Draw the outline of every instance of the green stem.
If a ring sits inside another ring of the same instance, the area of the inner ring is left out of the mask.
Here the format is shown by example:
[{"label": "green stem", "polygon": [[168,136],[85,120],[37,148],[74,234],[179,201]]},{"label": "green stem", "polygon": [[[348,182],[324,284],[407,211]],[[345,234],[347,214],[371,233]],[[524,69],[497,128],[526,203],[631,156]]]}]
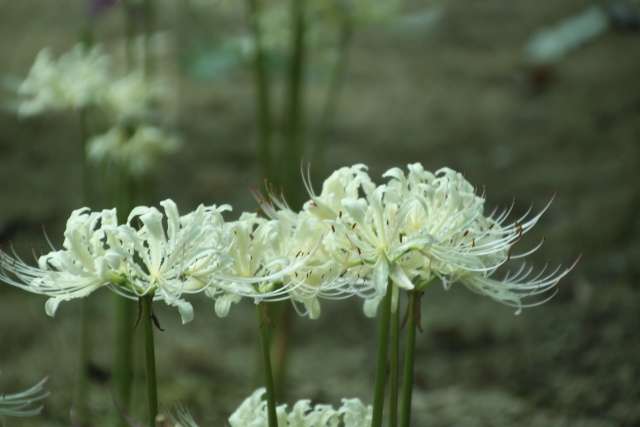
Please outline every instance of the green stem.
[{"label": "green stem", "polygon": [[154,326],[152,308],[153,293],[144,297],[141,297],[142,311],[141,317],[144,336],[145,360],[148,410],[149,422],[149,426],[154,426],[156,416],[158,412],[157,393],[156,376],[155,355],[153,329]]},{"label": "green stem", "polygon": [[400,336],[400,319],[399,300],[394,312],[394,307],[392,307],[391,326],[391,339],[390,362],[389,396],[389,402],[388,427],[396,427],[397,423],[398,393],[398,376],[399,358]]},{"label": "green stem", "polygon": [[284,151],[285,155],[283,170],[283,183],[288,192],[287,199],[292,209],[297,209],[301,203],[299,191],[301,181],[299,176],[300,164],[302,157],[304,143],[303,128],[304,117],[303,94],[303,83],[305,56],[305,33],[304,0],[291,0],[291,13],[293,25],[292,42],[292,51],[290,57],[288,80],[288,90],[285,115],[287,122]]},{"label": "green stem", "polygon": [[81,302],[80,349],[79,360],[75,390],[74,395],[74,405],[79,420],[87,421],[86,418],[87,414],[86,407],[86,392],[88,384],[87,375],[89,368],[90,341],[89,326],[90,298],[83,298]]},{"label": "green stem", "polygon": [[[88,384],[87,375],[89,363],[90,345],[89,321],[90,302],[90,298],[82,298],[81,303],[80,336],[80,350],[78,368],[74,398],[74,407],[76,408],[79,419],[84,419],[86,415],[85,397]],[[90,176],[86,156],[86,143],[88,139],[88,129],[87,122],[86,111],[83,107],[79,112],[80,151],[82,174],[83,177],[82,182],[83,206],[89,206],[91,193]]]},{"label": "green stem", "polygon": [[135,31],[134,14],[132,7],[131,0],[122,0],[122,4],[124,19],[125,48],[126,65],[130,70],[134,68],[133,47],[133,39],[135,35]]},{"label": "green stem", "polygon": [[[285,303],[288,301],[269,302],[269,307],[273,308],[277,311],[275,324],[279,325],[271,337],[272,372],[273,374],[275,395],[282,399],[286,399],[286,390],[285,386],[287,361],[288,352],[291,333],[291,327],[294,321],[293,315],[293,306]],[[274,312],[270,310],[270,314]]]},{"label": "green stem", "polygon": [[392,284],[390,280],[389,281],[386,294],[381,302],[381,312],[379,328],[378,348],[374,390],[373,411],[371,427],[381,427],[384,405],[384,397],[386,382],[387,358],[389,343],[390,319],[392,292],[391,288]]},{"label": "green stem", "polygon": [[87,159],[87,155],[86,148],[89,136],[87,113],[86,109],[82,108],[79,112],[80,149],[82,173],[82,184],[83,206],[90,206],[91,202],[91,194],[92,184],[90,170]]},{"label": "green stem", "polygon": [[143,6],[144,8],[144,30],[143,53],[143,59],[144,71],[146,76],[152,76],[154,71],[154,66],[150,48],[150,44],[155,28],[155,8],[152,0],[144,0]]},{"label": "green stem", "polygon": [[419,303],[419,298],[416,298],[416,291],[408,292],[409,298],[407,320],[407,329],[404,370],[400,422],[401,427],[410,427],[413,383],[414,365],[415,352],[416,330],[418,326],[416,323],[416,311],[420,308],[415,306]]},{"label": "green stem", "polygon": [[275,390],[271,366],[270,351],[270,347],[269,326],[267,320],[266,306],[264,302],[256,305],[258,324],[259,322],[260,340],[262,353],[264,372],[264,377],[267,399],[268,427],[277,427],[276,404]]},{"label": "green stem", "polygon": [[[115,344],[114,377],[115,393],[117,401],[125,413],[128,413],[130,409],[131,394],[133,374],[133,353],[134,311],[135,305],[129,300],[114,294],[115,328],[116,340]],[[129,426],[125,420],[121,419],[119,424],[123,426]]]},{"label": "green stem", "polygon": [[272,133],[271,110],[271,97],[267,71],[266,57],[262,43],[262,34],[259,23],[259,19],[262,12],[260,6],[261,2],[257,0],[246,0],[247,17],[254,42],[255,50],[253,61],[253,67],[256,89],[256,103],[258,116],[259,130],[259,144],[258,151],[263,178],[274,180],[275,178],[272,174],[272,152],[271,145]]},{"label": "green stem", "polygon": [[[115,331],[114,379],[116,398],[125,413],[129,413],[131,405],[131,393],[133,381],[133,348],[134,326],[137,305],[126,299],[114,294]],[[118,183],[115,193],[118,224],[125,224],[133,202],[133,194],[129,177],[123,167],[118,165]],[[128,426],[127,422],[121,418],[120,425]]]},{"label": "green stem", "polygon": [[316,135],[311,148],[312,152],[311,160],[318,166],[313,169],[320,173],[324,168],[325,152],[324,148],[326,147],[325,141],[327,133],[334,119],[337,108],[338,99],[343,80],[348,63],[349,51],[353,33],[353,21],[346,11],[340,31],[340,36],[338,44],[338,50],[336,62],[331,72],[327,93],[318,124]]}]

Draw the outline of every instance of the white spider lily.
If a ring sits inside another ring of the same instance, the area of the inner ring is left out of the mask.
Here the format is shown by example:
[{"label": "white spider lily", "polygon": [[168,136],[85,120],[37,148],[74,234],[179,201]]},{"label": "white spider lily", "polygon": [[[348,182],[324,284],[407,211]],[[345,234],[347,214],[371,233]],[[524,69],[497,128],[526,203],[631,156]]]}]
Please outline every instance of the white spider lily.
[{"label": "white spider lily", "polygon": [[347,270],[345,262],[341,263],[332,253],[330,248],[325,244],[329,241],[323,236],[330,234],[332,231],[328,222],[323,221],[303,211],[291,239],[291,246],[301,253],[312,253],[308,261],[295,270],[288,278],[289,294],[299,315],[307,315],[312,319],[318,318],[320,314],[320,304],[319,299],[344,299],[360,292],[358,277],[354,275],[355,270]]},{"label": "white spider lily", "polygon": [[126,224],[117,225],[115,209],[98,213],[91,212],[86,208],[74,211],[68,221],[63,250],[55,251],[39,258],[38,267],[29,266],[16,256],[12,257],[0,251],[0,279],[10,284],[31,292],[50,296],[45,306],[47,314],[53,316],[60,302],[87,296],[97,289],[104,286],[125,297],[135,299],[148,295],[177,307],[185,324],[194,318],[192,306],[181,298],[182,294],[200,292],[211,282],[213,276],[220,273],[231,261],[223,255],[230,243],[230,237],[225,233],[221,211],[230,210],[229,206],[200,206],[193,212],[180,217],[177,207],[172,200],[161,201],[166,213],[166,231],[164,224],[165,216],[154,207],[138,207],[133,209]]},{"label": "white spider lily", "polygon": [[529,218],[530,210],[511,224],[505,224],[512,209],[508,209],[499,215],[483,216],[484,198],[476,195],[473,188],[462,175],[447,168],[441,169],[434,175],[424,171],[420,164],[409,165],[409,175],[405,178],[397,168],[386,173],[393,178],[391,184],[403,198],[412,197],[420,203],[421,209],[412,211],[419,215],[410,222],[420,223],[435,240],[428,248],[420,249],[420,280],[426,280],[434,276],[440,278],[446,287],[457,280],[472,290],[495,300],[518,308],[517,314],[522,307],[538,305],[548,300],[553,294],[537,302],[526,304],[522,302],[522,298],[539,295],[553,290],[559,281],[572,269],[573,265],[563,270],[559,267],[550,273],[544,268],[536,274],[531,266],[523,264],[515,274],[508,274],[501,280],[491,278],[498,269],[511,259],[527,257],[538,249],[542,243],[524,253],[512,254],[512,248],[536,223],[549,206],[551,202],[535,215]]},{"label": "white spider lily", "polygon": [[265,220],[252,213],[243,213],[238,221],[227,223],[227,230],[233,239],[225,254],[233,261],[228,270],[223,273],[215,275],[214,279],[206,293],[216,301],[216,313],[221,317],[227,316],[231,303],[237,302],[243,297],[253,298],[255,302],[282,300],[289,299],[289,293],[293,288],[287,285],[287,276],[306,263],[314,249],[310,252],[296,251],[290,246],[291,228],[282,222],[275,220]]},{"label": "white spider lily", "polygon": [[[310,401],[305,399],[295,403],[289,412],[286,405],[281,405],[276,408],[277,424],[282,427],[367,427],[371,425],[372,407],[363,405],[359,399],[343,399],[341,408],[335,409],[332,405],[320,404],[312,406]],[[230,417],[228,421],[231,427],[266,427],[268,423],[266,402],[262,398],[265,393],[265,388],[260,388],[244,401]]]},{"label": "white spider lily", "polygon": [[50,297],[45,306],[46,313],[50,316],[54,316],[58,306],[63,301],[86,297],[94,291],[110,283],[119,283],[123,280],[118,273],[121,261],[119,251],[109,248],[108,244],[114,242],[114,237],[103,228],[116,223],[116,210],[105,210],[99,213],[83,208],[73,212],[67,222],[63,250],[53,251],[39,258],[37,268],[26,263],[16,255],[12,257],[0,250],[0,279],[9,284],[30,292],[45,295]]},{"label": "white spider lily", "polygon": [[315,194],[310,184],[310,178],[308,174],[305,182],[305,186],[310,196],[311,200],[305,204],[304,209],[308,212],[320,219],[327,220],[335,220],[343,209],[342,204],[342,199],[356,199],[360,196],[361,192],[368,197],[376,188],[366,171],[367,169],[366,165],[359,164],[349,167],[343,167],[334,172],[331,176],[324,181],[322,190],[319,196]]},{"label": "white spider lily", "polygon": [[125,169],[133,176],[137,177],[146,175],[156,168],[163,156],[174,152],[179,148],[180,144],[177,138],[161,129],[153,126],[139,126],[135,128],[117,125],[103,134],[94,136],[87,142],[86,153],[89,160],[98,164],[114,164]]},{"label": "white spider lily", "polygon": [[365,406],[358,398],[353,398],[351,399],[342,399],[342,406],[338,411],[343,418],[344,426],[347,427],[370,427],[372,422],[373,409],[371,405]]},{"label": "white spider lily", "polygon": [[[390,179],[388,183],[371,190],[369,182],[358,174],[366,167],[343,168],[326,182],[321,196],[316,196],[308,186],[312,201],[305,205],[305,211],[325,221],[332,230],[323,239],[323,246],[343,268],[342,276],[362,278],[359,294],[365,298],[365,314],[374,315],[379,301],[386,294],[389,282],[393,285],[393,308],[397,299],[398,289],[412,290],[419,283],[431,283],[434,278],[440,278],[446,287],[457,280],[477,292],[509,305],[521,307],[540,303],[524,304],[520,299],[550,291],[573,267],[563,270],[559,268],[547,275],[544,270],[536,275],[529,266],[524,266],[514,275],[498,280],[491,278],[499,268],[513,258],[523,258],[538,249],[540,245],[524,253],[512,255],[512,248],[537,222],[548,206],[536,215],[529,216],[531,210],[511,224],[506,223],[510,213],[510,209],[497,216],[484,216],[484,196],[477,194],[474,187],[459,173],[447,168],[440,169],[435,174],[427,171],[419,164],[411,164],[407,176],[398,168],[390,169],[384,176]],[[367,290],[367,283],[373,288],[373,293]],[[358,189],[362,188],[365,198]]]},{"label": "white spider lily", "polygon": [[[193,319],[193,310],[191,304],[180,298],[182,294],[199,292],[206,288],[212,277],[226,267],[231,261],[222,254],[231,241],[224,230],[221,212],[231,209],[228,205],[206,207],[201,205],[193,212],[184,216],[179,215],[177,207],[173,201],[166,200],[160,203],[164,207],[167,226],[165,231],[163,214],[154,207],[136,207],[130,214],[126,226],[120,226],[113,229],[119,239],[119,243],[124,259],[122,274],[126,280],[123,286],[115,287],[114,290],[130,297],[138,297],[150,295],[178,308],[184,324]],[[140,221],[141,227],[136,229],[135,219]]]},{"label": "white spider lily", "polygon": [[110,80],[109,76],[110,58],[102,54],[100,47],[88,48],[79,43],[70,51],[62,55],[57,61],[53,60],[50,49],[44,49],[39,52],[27,78],[23,81],[18,90],[18,96],[22,99],[18,111],[20,116],[30,116],[53,110],[72,109],[78,109],[99,104],[102,100],[105,90],[109,85]]},{"label": "white spider lily", "polygon": [[333,254],[337,247],[327,237],[334,230],[329,219],[335,219],[341,216],[340,205],[336,200],[345,195],[357,196],[360,190],[369,191],[373,189],[373,184],[366,173],[364,165],[357,165],[350,168],[341,168],[325,181],[322,194],[318,196],[312,191],[308,177],[304,184],[310,193],[311,199],[300,213],[294,212],[288,206],[281,192],[276,195],[272,187],[267,186],[267,198],[263,197],[258,190],[252,189],[254,196],[267,216],[278,221],[288,229],[290,234],[289,245],[297,253],[310,254],[309,259],[293,271],[285,278],[290,297],[298,314],[307,315],[314,320],[320,316],[320,305],[319,298],[328,299],[343,299],[361,292],[359,271],[347,269],[348,264],[345,259]]},{"label": "white spider lily", "polygon": [[12,394],[0,393],[0,421],[4,421],[4,417],[31,417],[39,414],[43,407],[42,405],[34,407],[34,405],[40,402],[49,396],[49,392],[44,391],[44,384],[48,381],[49,375],[32,387],[22,392]]}]

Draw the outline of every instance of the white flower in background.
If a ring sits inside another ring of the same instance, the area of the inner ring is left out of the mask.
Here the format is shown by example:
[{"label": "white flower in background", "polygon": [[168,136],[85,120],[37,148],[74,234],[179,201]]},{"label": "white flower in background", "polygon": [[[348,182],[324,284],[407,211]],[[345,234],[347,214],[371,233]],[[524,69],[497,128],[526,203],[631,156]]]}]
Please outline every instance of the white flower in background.
[{"label": "white flower in background", "polygon": [[[342,399],[343,405],[336,410],[331,405],[321,404],[312,406],[310,400],[301,400],[295,403],[291,410],[287,412],[287,405],[282,405],[275,408],[279,427],[369,427],[371,423],[372,407],[363,405],[359,399]],[[266,392],[264,388],[260,388],[244,401],[230,417],[228,421],[231,427],[268,427],[268,420],[266,402],[262,398]]]},{"label": "white flower in background", "polygon": [[66,109],[79,109],[98,104],[102,101],[104,93],[110,82],[110,58],[102,53],[99,46],[88,48],[79,43],[70,51],[62,55],[56,62],[53,58],[51,51],[46,48],[39,52],[33,65],[27,77],[18,88],[18,95],[21,101],[17,111],[20,116],[28,116],[40,114],[47,111],[54,111]]},{"label": "white flower in background", "polygon": [[0,395],[0,420],[4,424],[6,422],[5,417],[29,417],[37,415],[42,411],[43,407],[42,405],[35,407],[34,406],[49,396],[49,392],[44,391],[44,385],[48,380],[48,376],[32,387],[22,392],[10,394],[2,392]]},{"label": "white flower in background", "polygon": [[231,260],[223,255],[231,241],[224,228],[224,222],[221,213],[231,208],[227,205],[218,207],[201,205],[192,213],[180,217],[177,207],[173,201],[166,200],[160,203],[164,208],[166,217],[154,207],[136,207],[130,214],[126,224],[113,229],[119,239],[118,244],[124,257],[121,273],[125,279],[124,285],[112,288],[125,296],[140,297],[150,295],[178,308],[184,324],[193,319],[193,309],[190,303],[181,298],[182,294],[196,293],[205,289],[216,275],[229,266]]},{"label": "white flower in background", "polygon": [[18,257],[12,257],[0,250],[0,280],[30,292],[45,295],[50,297],[45,306],[46,313],[50,316],[54,316],[58,306],[63,301],[85,297],[101,287],[111,283],[117,283],[123,280],[118,274],[122,254],[107,245],[115,240],[111,233],[105,231],[103,227],[117,223],[115,210],[105,210],[101,212],[91,212],[87,207],[73,212],[67,222],[63,250],[54,251],[39,257],[37,268],[27,264]]},{"label": "white flower in background", "polygon": [[373,410],[372,406],[365,406],[358,398],[353,398],[351,399],[342,399],[342,406],[338,411],[342,416],[345,427],[371,427],[372,419]]},{"label": "white flower in background", "polygon": [[159,165],[161,157],[176,151],[180,145],[179,140],[174,136],[168,134],[161,129],[153,126],[142,126],[132,129],[125,126],[117,126],[112,128],[104,134],[93,137],[88,141],[86,150],[88,159],[96,163],[111,163],[125,168],[133,176],[143,176],[149,173]]},{"label": "white flower in background", "polygon": [[171,85],[157,77],[146,76],[141,70],[136,70],[118,79],[113,80],[105,92],[103,106],[109,110],[114,117],[116,123],[125,125],[133,123],[145,122],[149,120],[155,110],[171,104],[175,102]]},{"label": "white flower in background", "polygon": [[[261,398],[266,392],[266,388],[258,388],[250,397],[246,398],[234,413],[228,419],[230,427],[268,427],[267,402]],[[285,409],[287,405],[281,405],[276,408],[277,422],[278,426],[288,426]]]}]

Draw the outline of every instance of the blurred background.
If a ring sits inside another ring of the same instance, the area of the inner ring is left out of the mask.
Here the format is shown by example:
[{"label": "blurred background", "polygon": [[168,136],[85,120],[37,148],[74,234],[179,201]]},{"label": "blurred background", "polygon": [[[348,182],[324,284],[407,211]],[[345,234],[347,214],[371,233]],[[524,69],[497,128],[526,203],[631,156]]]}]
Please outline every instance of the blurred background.
[{"label": "blurred background", "polygon": [[[514,218],[528,209],[540,210],[555,195],[552,205],[528,237],[529,247],[545,237],[544,246],[533,256],[537,264],[571,264],[580,253],[582,258],[552,301],[514,317],[513,310],[456,286],[447,292],[435,285],[422,297],[423,334],[419,337],[414,408],[416,426],[509,426],[631,426],[640,425],[640,339],[637,330],[640,319],[640,179],[640,5],[637,1],[529,0],[405,0],[390,16],[355,27],[339,94],[322,142],[322,160],[303,153],[312,166],[315,188],[338,167],[364,162],[377,183],[387,169],[417,162],[434,171],[445,166],[464,172],[471,183],[486,187],[487,207],[508,207],[515,198]],[[261,186],[264,179],[260,166],[254,80],[250,65],[229,41],[246,32],[245,16],[233,1],[159,1],[155,2],[157,30],[163,47],[157,67],[170,76],[177,93],[169,121],[182,140],[181,149],[163,159],[155,172],[147,203],[173,198],[184,214],[203,204],[231,203],[234,217],[257,206],[247,185]],[[0,115],[0,244],[6,249],[10,243],[29,260],[31,244],[45,246],[42,225],[54,246],[61,247],[65,223],[72,210],[82,206],[82,168],[78,121],[72,111],[17,118],[15,82],[25,78],[39,50],[49,46],[57,57],[77,43],[87,24],[87,3],[77,0],[12,2],[0,0],[0,75],[3,85]],[[166,405],[182,399],[202,425],[224,425],[224,420],[255,387],[255,318],[250,304],[239,304],[226,319],[217,319],[209,302],[194,300],[196,321],[183,326],[176,312],[157,307],[165,332],[157,333],[159,399]],[[19,391],[51,373],[48,389],[52,392],[39,419],[15,420],[13,426],[66,426],[69,420],[76,357],[78,304],[64,303],[53,320],[44,313],[44,299],[3,285],[0,289],[0,390]],[[325,302],[320,320],[295,319],[286,387],[289,402],[302,398],[337,404],[342,397],[358,397],[369,403],[373,379],[376,324],[362,314],[360,301]],[[104,425],[113,406],[108,393],[110,311],[96,293],[92,356],[96,370],[89,394],[95,427]],[[310,135],[321,116],[329,74],[319,60],[305,68],[305,129]],[[116,3],[90,22],[96,42],[114,46],[123,38],[122,16]],[[283,105],[284,66],[275,55],[270,65],[275,105]],[[272,116],[277,135],[286,122],[278,107]],[[286,156],[277,150],[274,160],[277,171]],[[538,53],[538,46],[552,45],[551,53]]]}]

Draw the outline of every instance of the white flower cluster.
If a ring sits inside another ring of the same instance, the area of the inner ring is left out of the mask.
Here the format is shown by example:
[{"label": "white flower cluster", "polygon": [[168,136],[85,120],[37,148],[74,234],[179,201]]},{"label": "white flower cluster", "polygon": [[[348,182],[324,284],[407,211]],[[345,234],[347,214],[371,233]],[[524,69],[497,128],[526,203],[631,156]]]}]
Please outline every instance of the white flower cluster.
[{"label": "white flower cluster", "polygon": [[69,52],[63,54],[57,61],[53,59],[50,49],[43,49],[38,55],[27,77],[18,88],[18,114],[23,117],[41,114],[49,111],[99,109],[113,126],[107,132],[92,137],[87,143],[87,154],[90,160],[99,163],[106,161],[126,166],[133,176],[144,175],[156,165],[161,156],[174,152],[179,146],[177,138],[151,123],[156,122],[157,109],[174,103],[174,95],[169,84],[161,78],[146,76],[138,69],[121,76],[111,55],[104,54],[101,46],[87,47],[79,43]]},{"label": "white flower cluster", "polygon": [[499,215],[484,215],[484,200],[461,174],[446,168],[431,174],[419,164],[411,164],[407,175],[397,167],[386,172],[387,183],[375,186],[363,165],[341,168],[326,180],[319,196],[308,186],[310,198],[299,213],[292,211],[281,197],[271,193],[267,199],[258,196],[261,206],[270,219],[244,212],[237,221],[224,221],[222,214],[229,206],[201,206],[188,215],[180,215],[174,201],[162,201],[165,214],[152,207],[137,207],[131,213],[126,224],[117,224],[115,210],[92,212],[85,208],[73,212],[67,224],[63,249],[41,256],[37,268],[0,251],[0,279],[29,291],[49,296],[45,311],[52,316],[60,302],[83,297],[104,286],[126,297],[137,298],[148,295],[178,308],[184,323],[193,319],[193,309],[182,295],[202,291],[214,301],[218,316],[226,316],[232,304],[246,297],[254,301],[291,299],[300,314],[316,319],[320,314],[319,299],[344,298],[357,295],[365,299],[365,314],[373,316],[382,297],[391,290],[396,306],[399,290],[420,290],[438,278],[447,287],[457,280],[474,291],[519,309],[546,301],[549,295],[525,304],[523,298],[552,292],[558,282],[572,267],[535,273],[525,262],[501,280],[492,277],[500,267],[534,251],[537,247],[522,254],[512,254],[511,249],[538,220],[544,211],[507,222],[509,210]]},{"label": "white flower cluster", "polygon": [[[310,400],[302,400],[295,403],[291,410],[287,412],[287,404],[276,407],[277,422],[278,426],[297,427],[367,427],[371,426],[372,406],[366,406],[358,399],[343,399],[341,408],[335,409],[332,405],[320,404],[312,406]],[[228,421],[231,427],[268,427],[267,402],[261,399],[266,392],[264,388],[260,388],[244,401],[230,417]]]},{"label": "white flower cluster", "polygon": [[87,158],[95,163],[108,162],[120,165],[128,165],[128,171],[133,176],[143,176],[155,167],[163,155],[174,152],[180,147],[179,139],[173,135],[168,134],[158,127],[147,125],[142,125],[132,129],[126,126],[114,126],[105,133],[91,138],[86,148]]},{"label": "white flower cluster", "polygon": [[[378,303],[388,290],[388,282],[393,284],[392,290],[421,288],[437,278],[448,288],[452,282],[459,281],[474,291],[520,309],[525,305],[521,298],[548,293],[573,267],[546,272],[546,268],[534,275],[532,268],[524,263],[519,266],[515,274],[508,274],[501,280],[492,277],[501,266],[511,260],[529,255],[541,245],[521,254],[512,254],[511,249],[536,223],[546,208],[530,217],[528,213],[514,221],[508,219],[510,209],[498,215],[484,215],[484,197],[459,173],[447,168],[432,173],[424,170],[421,164],[409,165],[407,174],[396,167],[384,173],[388,183],[376,186],[366,172],[366,166],[360,165],[338,169],[325,182],[319,196],[306,184],[311,198],[299,213],[291,211],[281,198],[273,194],[259,201],[269,216],[280,219],[294,228],[308,230],[305,234],[322,236],[321,244],[311,260],[310,277],[319,278],[317,287],[312,287],[313,281],[305,280],[303,301],[312,318],[320,312],[314,297],[356,292],[365,298],[365,314],[373,316]],[[540,300],[527,305],[538,305]]]},{"label": "white flower cluster", "polygon": [[101,287],[107,287],[117,293],[129,298],[137,298],[148,295],[178,308],[184,324],[193,318],[193,310],[190,304],[182,298],[183,294],[198,292],[208,285],[212,276],[231,261],[223,255],[230,242],[223,226],[222,211],[229,210],[228,206],[200,206],[194,212],[181,216],[174,202],[167,200],[161,203],[165,210],[166,218],[154,207],[137,207],[131,213],[126,224],[117,225],[115,209],[92,213],[86,208],[74,211],[68,221],[62,250],[53,251],[39,258],[37,267],[30,266],[17,257],[12,257],[0,251],[0,279],[28,291],[49,296],[45,308],[48,315],[53,316],[62,301],[85,297]]},{"label": "white flower cluster", "polygon": [[57,61],[53,59],[52,51],[47,48],[40,51],[27,77],[18,88],[18,96],[22,99],[17,113],[21,116],[28,116],[40,114],[47,111],[55,111],[69,109],[80,109],[99,104],[103,101],[104,93],[110,82],[111,66],[111,58],[103,54],[100,47],[87,48],[80,44],[75,46],[72,50],[62,55]]}]

